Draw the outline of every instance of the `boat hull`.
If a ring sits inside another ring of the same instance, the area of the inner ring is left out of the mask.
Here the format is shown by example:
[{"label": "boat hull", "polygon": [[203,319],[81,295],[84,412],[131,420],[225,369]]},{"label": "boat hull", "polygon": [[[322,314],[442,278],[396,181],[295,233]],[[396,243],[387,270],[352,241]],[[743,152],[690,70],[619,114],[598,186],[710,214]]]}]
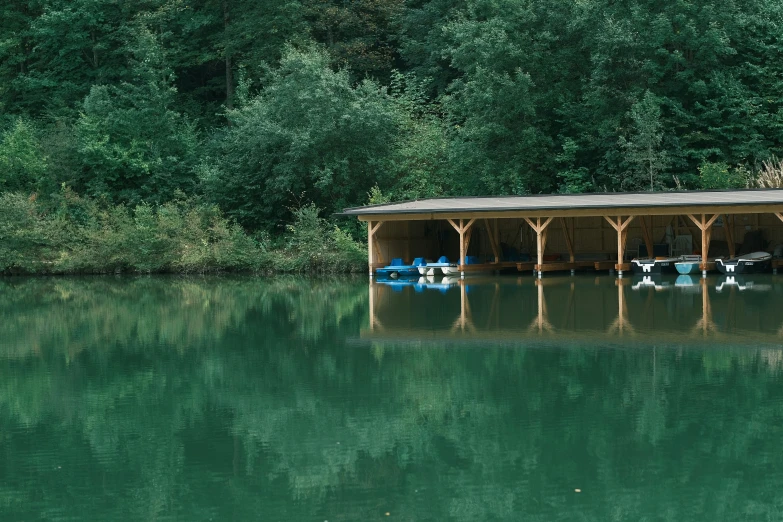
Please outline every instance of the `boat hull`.
[{"label": "boat hull", "polygon": [[700,263],[696,262],[676,262],[675,265],[676,269],[679,274],[684,275],[696,274],[700,272]]},{"label": "boat hull", "polygon": [[418,279],[420,275],[417,267],[388,267],[384,268],[380,268],[376,269],[376,277],[379,279],[391,280],[402,279],[409,279],[413,278]]},{"label": "boat hull", "polygon": [[672,274],[677,273],[676,264],[676,259],[670,259],[660,260],[644,259],[642,260],[634,259],[631,263],[633,273],[639,275],[662,274]]},{"label": "boat hull", "polygon": [[762,273],[769,271],[771,266],[771,257],[764,259],[736,259],[724,260],[720,259],[716,261],[716,267],[722,274],[731,275],[753,274]]}]

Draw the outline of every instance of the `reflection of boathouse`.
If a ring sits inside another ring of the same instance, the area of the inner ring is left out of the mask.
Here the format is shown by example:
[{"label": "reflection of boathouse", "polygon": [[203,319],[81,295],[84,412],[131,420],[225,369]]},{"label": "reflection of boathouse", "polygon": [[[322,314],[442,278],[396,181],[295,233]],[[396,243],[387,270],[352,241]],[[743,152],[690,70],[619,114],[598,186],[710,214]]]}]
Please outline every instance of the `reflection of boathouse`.
[{"label": "reflection of boathouse", "polygon": [[[630,258],[657,255],[663,250],[669,255],[701,253],[701,270],[713,268],[708,258],[720,255],[734,257],[739,247],[755,238],[763,242],[754,250],[762,250],[783,243],[783,189],[759,190],[596,194],[445,198],[386,204],[347,209],[344,213],[368,222],[368,252],[371,272],[394,258],[424,257],[435,260],[443,254],[458,262],[460,272],[508,269],[547,271],[584,269],[628,271]],[[482,261],[476,265],[466,264],[467,255]]]},{"label": "reflection of boathouse", "polygon": [[477,276],[455,282],[451,287],[438,290],[416,283],[396,286],[371,281],[369,285],[370,317],[368,327],[362,331],[362,339],[381,342],[449,342],[531,345],[553,341],[610,345],[630,341],[652,345],[713,346],[717,343],[728,345],[781,346],[783,342],[783,318],[777,305],[783,295],[783,287],[770,275],[754,283],[725,277],[703,279],[697,276],[678,283],[649,279],[630,280],[601,277],[561,277],[534,281],[526,277],[502,278]]}]

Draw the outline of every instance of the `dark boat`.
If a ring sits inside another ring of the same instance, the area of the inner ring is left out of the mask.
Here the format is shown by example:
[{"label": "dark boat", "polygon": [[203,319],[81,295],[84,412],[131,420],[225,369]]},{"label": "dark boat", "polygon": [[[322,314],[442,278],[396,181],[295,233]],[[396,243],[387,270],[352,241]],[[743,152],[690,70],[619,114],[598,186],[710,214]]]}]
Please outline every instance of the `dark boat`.
[{"label": "dark boat", "polygon": [[637,275],[664,274],[675,274],[677,271],[675,263],[682,259],[678,257],[669,257],[665,258],[657,258],[633,259],[631,263],[633,273]]},{"label": "dark boat", "polygon": [[727,260],[721,259],[716,259],[716,267],[721,273],[729,275],[752,274],[765,272],[770,269],[772,257],[768,252],[755,252],[742,255]]}]

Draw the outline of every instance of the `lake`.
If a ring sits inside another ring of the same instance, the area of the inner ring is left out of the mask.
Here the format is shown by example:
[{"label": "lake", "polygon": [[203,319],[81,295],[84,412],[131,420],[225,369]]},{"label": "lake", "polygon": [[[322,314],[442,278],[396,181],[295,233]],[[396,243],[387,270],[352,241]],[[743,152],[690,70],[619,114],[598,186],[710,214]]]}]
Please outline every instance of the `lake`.
[{"label": "lake", "polygon": [[0,520],[367,521],[661,521],[780,520],[783,513],[783,276],[757,276],[750,280],[711,278],[616,279],[607,275],[545,276],[540,282],[528,275],[368,285],[367,278],[142,277],[0,278]]}]

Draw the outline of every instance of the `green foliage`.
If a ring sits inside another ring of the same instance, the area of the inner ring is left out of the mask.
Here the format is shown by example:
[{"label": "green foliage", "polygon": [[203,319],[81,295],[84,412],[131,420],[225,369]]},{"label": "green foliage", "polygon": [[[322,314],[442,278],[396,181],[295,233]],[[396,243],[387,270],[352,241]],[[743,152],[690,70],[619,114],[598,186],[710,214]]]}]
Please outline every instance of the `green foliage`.
[{"label": "green foliage", "polygon": [[84,101],[84,112],[76,127],[79,138],[79,154],[83,171],[80,185],[90,195],[104,197],[108,200],[135,205],[143,201],[160,203],[171,199],[176,191],[192,192],[195,179],[194,164],[197,141],[193,128],[182,116],[170,109],[174,94],[159,46],[152,34],[142,33],[138,38],[133,83],[125,82],[115,86],[94,86]]},{"label": "green foliage", "polygon": [[374,82],[366,81],[354,87],[345,71],[331,71],[327,54],[314,48],[299,50],[289,47],[282,58],[280,67],[272,72],[264,90],[247,105],[227,113],[232,125],[216,139],[209,165],[202,168],[202,178],[207,194],[228,213],[246,226],[272,229],[286,216],[280,211],[290,204],[293,194],[300,195],[331,213],[360,200],[373,185],[384,179],[380,171],[398,132],[398,113],[392,100]]},{"label": "green foliage", "polygon": [[718,163],[705,163],[699,167],[700,183],[700,188],[705,189],[736,189],[746,187],[750,181],[749,174],[745,168],[732,168],[726,163],[720,162]]},{"label": "green foliage", "polygon": [[[0,4],[0,190],[37,194],[43,209],[52,207],[62,184],[108,206],[156,208],[179,198],[202,196],[255,236],[279,242],[297,201],[311,201],[328,216],[343,207],[363,204],[373,186],[391,200],[461,195],[684,189],[754,185],[752,173],[769,158],[783,156],[783,35],[783,4],[766,0],[566,1],[466,0],[264,0],[141,0],[29,0]],[[358,234],[363,226],[352,224],[343,229]]]},{"label": "green foliage", "polygon": [[288,232],[284,248],[279,250],[273,261],[273,270],[279,272],[357,272],[366,269],[367,261],[366,248],[353,240],[351,236],[336,226],[331,226],[319,216],[320,210],[312,203],[292,210],[293,222],[286,227]]},{"label": "green foliage", "polygon": [[266,242],[254,240],[236,223],[225,218],[216,206],[197,199],[178,199],[158,205],[143,203],[130,208],[80,197],[68,189],[64,189],[53,201],[45,205],[35,198],[13,193],[0,194],[0,273],[60,274],[70,273],[202,273],[222,271],[237,272],[347,272],[366,269],[366,248],[352,239],[348,234],[319,217],[315,205],[306,205],[294,212],[295,219],[278,248],[274,249]]},{"label": "green foliage", "polygon": [[670,164],[669,155],[662,149],[663,135],[659,102],[650,91],[646,91],[643,97],[631,107],[629,116],[631,121],[629,138],[620,137],[619,144],[625,153],[625,160],[629,166],[628,175],[621,177],[620,186],[624,189],[639,190],[645,188],[651,191],[666,187],[661,177]]},{"label": "green foliage", "polygon": [[47,161],[44,156],[37,130],[31,122],[19,118],[15,123],[0,136],[0,191],[7,191],[34,192],[47,175]]}]

